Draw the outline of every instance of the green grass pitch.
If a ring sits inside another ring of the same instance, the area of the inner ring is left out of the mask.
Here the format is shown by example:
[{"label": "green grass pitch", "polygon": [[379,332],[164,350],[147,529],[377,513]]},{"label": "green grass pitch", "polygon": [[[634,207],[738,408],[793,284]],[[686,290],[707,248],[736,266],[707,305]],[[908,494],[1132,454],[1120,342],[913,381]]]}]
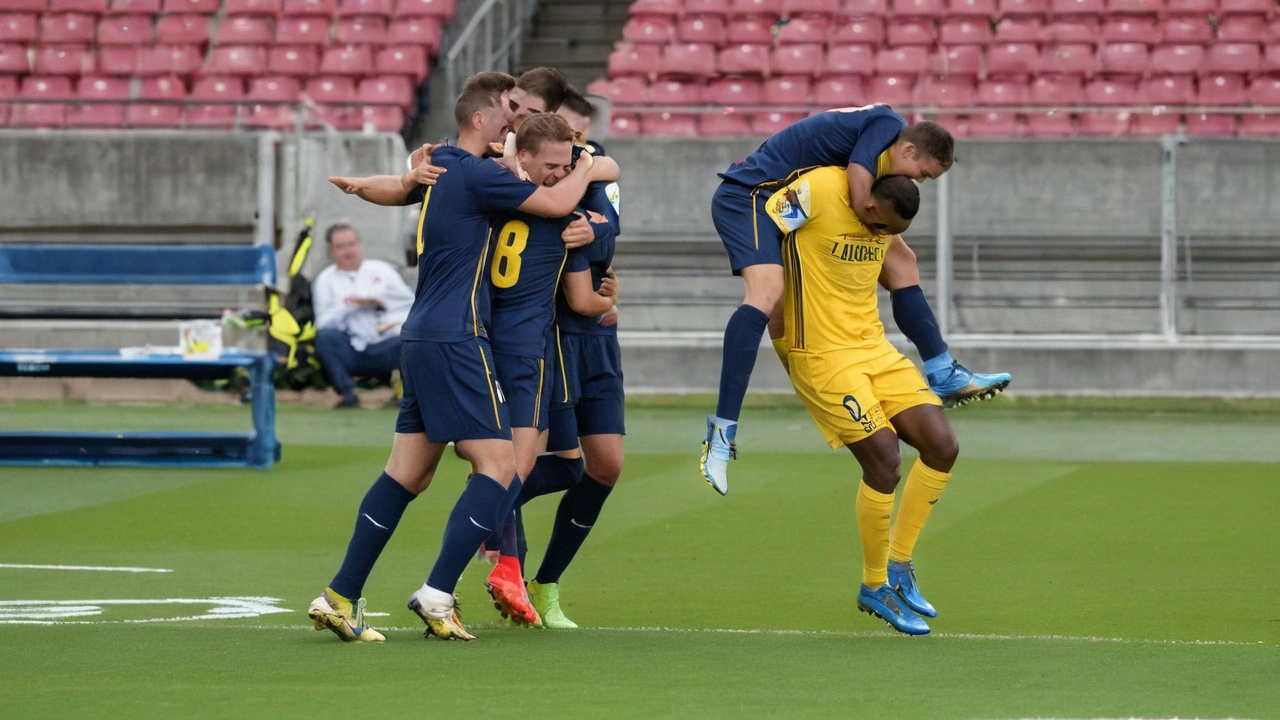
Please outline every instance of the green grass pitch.
[{"label": "green grass pitch", "polygon": [[[360,498],[386,461],[394,413],[280,407],[284,460],[272,471],[0,467],[0,643],[5,661],[0,718],[579,717],[957,717],[1280,717],[1280,412],[1274,402],[1038,401],[1009,399],[949,412],[961,442],[961,460],[916,549],[921,586],[940,611],[928,638],[901,637],[854,608],[861,563],[852,512],[858,471],[848,452],[829,453],[794,400],[759,398],[745,412],[728,496],[723,499],[698,479],[695,467],[707,399],[632,402],[625,473],[584,550],[561,582],[565,612],[584,627],[572,633],[502,627],[482,588],[487,566],[472,564],[459,587],[464,618],[480,639],[470,643],[427,641],[404,602],[429,571],[449,508],[461,489],[465,466],[448,456],[430,490],[412,504],[365,590],[375,626],[387,629],[385,645],[345,644],[311,628],[304,611],[339,565]],[[248,412],[232,407],[139,407],[24,403],[0,405],[0,429],[241,428]],[[556,503],[543,498],[525,510],[536,568]],[[32,568],[23,565],[145,568],[171,573]]]}]

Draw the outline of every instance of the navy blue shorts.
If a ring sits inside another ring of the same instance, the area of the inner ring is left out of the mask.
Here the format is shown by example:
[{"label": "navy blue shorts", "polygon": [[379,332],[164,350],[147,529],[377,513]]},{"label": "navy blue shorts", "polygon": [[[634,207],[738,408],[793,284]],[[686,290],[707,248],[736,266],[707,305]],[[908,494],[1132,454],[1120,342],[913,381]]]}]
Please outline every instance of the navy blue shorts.
[{"label": "navy blue shorts", "polygon": [[557,402],[552,412],[548,451],[568,450],[578,446],[577,437],[598,434],[625,434],[625,399],[620,348],[616,335],[566,334],[560,336],[559,364],[553,386]]},{"label": "navy blue shorts", "polygon": [[396,424],[396,432],[408,434],[425,433],[430,441],[438,443],[475,439],[512,439],[507,405],[498,387],[493,356],[488,341],[482,337],[451,343],[408,341],[402,343],[400,367],[404,394]]},{"label": "navy blue shorts", "polygon": [[766,212],[766,202],[772,191],[752,188],[726,180],[721,182],[712,198],[712,220],[721,240],[727,251],[734,275],[738,275],[743,268],[763,264],[782,265],[781,245],[783,234]]},{"label": "navy blue shorts", "polygon": [[551,402],[551,376],[552,364],[549,357],[534,358],[495,352],[498,381],[506,399],[512,427],[534,427],[540,431],[548,429]]}]

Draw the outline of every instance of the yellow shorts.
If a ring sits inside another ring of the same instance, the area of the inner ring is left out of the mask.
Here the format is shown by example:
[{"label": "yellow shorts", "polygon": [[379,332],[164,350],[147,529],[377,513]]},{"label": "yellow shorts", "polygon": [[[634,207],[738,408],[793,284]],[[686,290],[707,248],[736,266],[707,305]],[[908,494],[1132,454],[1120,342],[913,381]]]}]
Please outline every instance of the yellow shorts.
[{"label": "yellow shorts", "polygon": [[941,405],[939,398],[932,392],[914,364],[887,342],[873,347],[816,353],[793,352],[788,355],[788,369],[792,383],[830,447],[834,449],[865,439],[882,428],[892,428],[891,419],[903,410],[922,405]]}]

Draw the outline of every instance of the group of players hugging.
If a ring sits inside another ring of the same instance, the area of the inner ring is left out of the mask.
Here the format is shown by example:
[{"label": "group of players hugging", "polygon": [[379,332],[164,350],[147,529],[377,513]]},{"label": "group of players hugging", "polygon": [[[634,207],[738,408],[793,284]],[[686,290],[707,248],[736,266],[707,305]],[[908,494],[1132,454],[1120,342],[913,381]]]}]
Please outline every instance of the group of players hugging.
[{"label": "group of players hugging", "polygon": [[[500,613],[517,624],[552,629],[576,629],[561,607],[558,582],[591,531],[623,468],[624,396],[616,311],[618,284],[611,267],[618,230],[618,164],[586,137],[598,109],[556,69],[543,67],[520,74],[481,72],[469,78],[455,104],[456,140],[416,149],[402,175],[329,178],[341,191],[383,206],[419,204],[417,296],[401,331],[403,396],[389,460],[362,500],[343,562],[328,586],[308,609],[313,625],[349,641],[385,641],[365,620],[364,583],[410,502],[428,488],[449,442],[472,469],[445,525],[440,551],[425,583],[409,596],[408,607],[425,622],[427,637],[472,640],[459,615],[455,590],[464,569],[478,553],[495,563],[485,585]],[[737,419],[766,327],[797,392],[832,449],[847,445],[863,470],[855,508],[865,563],[857,606],[905,633],[924,634],[936,612],[916,586],[912,549],[958,455],[958,444],[941,408],[991,396],[1009,384],[1009,374],[974,374],[951,358],[919,284],[915,257],[900,237],[920,208],[917,183],[940,176],[953,162],[953,138],[936,122],[907,123],[886,105],[821,111],[779,132],[723,173],[710,212],[734,270],[745,281],[745,298],[726,326],[717,412],[708,417],[699,473],[721,495],[728,493],[727,464],[736,457]],[[542,564],[526,584],[522,506],[534,497],[562,492]],[[877,284],[890,290],[895,322],[921,353],[926,377],[886,340],[877,307]],[[899,436],[919,451],[890,526],[900,473]]]}]

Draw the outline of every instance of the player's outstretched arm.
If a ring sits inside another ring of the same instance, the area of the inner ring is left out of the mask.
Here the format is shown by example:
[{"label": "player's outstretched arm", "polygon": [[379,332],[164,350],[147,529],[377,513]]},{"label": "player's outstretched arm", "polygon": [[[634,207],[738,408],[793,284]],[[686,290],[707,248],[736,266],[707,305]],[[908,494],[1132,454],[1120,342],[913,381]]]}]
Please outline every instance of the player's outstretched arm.
[{"label": "player's outstretched arm", "polygon": [[400,175],[378,175],[361,178],[343,177],[330,177],[329,181],[345,193],[355,195],[371,203],[386,206],[396,206],[405,205],[410,194],[420,183],[415,179],[414,170],[410,170]]},{"label": "player's outstretched arm", "polygon": [[561,282],[567,304],[578,314],[592,317],[604,314],[613,308],[617,295],[617,282],[612,270],[602,283],[601,291],[596,291],[593,286],[591,274],[589,270],[563,274]]},{"label": "player's outstretched arm", "polygon": [[567,176],[552,187],[540,187],[518,207],[520,211],[539,216],[553,218],[563,217],[574,211],[585,193],[589,183],[595,181],[615,181],[620,175],[617,164],[611,158],[605,157],[598,158],[584,154],[573,171]]}]

